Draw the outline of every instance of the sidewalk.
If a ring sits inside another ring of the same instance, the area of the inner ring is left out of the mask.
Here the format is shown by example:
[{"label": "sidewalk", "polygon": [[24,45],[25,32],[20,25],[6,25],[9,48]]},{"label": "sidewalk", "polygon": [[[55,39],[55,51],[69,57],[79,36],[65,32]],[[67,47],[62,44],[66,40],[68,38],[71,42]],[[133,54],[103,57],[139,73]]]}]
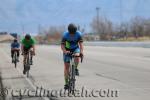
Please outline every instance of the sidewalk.
[{"label": "sidewalk", "polygon": [[5,97],[5,93],[3,85],[1,75],[1,71],[0,73],[0,100],[6,100]]}]

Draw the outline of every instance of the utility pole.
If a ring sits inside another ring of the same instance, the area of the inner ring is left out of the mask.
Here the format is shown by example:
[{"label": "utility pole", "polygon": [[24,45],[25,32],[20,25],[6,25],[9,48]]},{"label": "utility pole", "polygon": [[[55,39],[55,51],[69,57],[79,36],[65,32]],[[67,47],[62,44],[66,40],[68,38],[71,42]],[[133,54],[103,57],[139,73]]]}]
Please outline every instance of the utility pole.
[{"label": "utility pole", "polygon": [[120,4],[119,8],[120,6],[120,30],[119,28],[120,32],[122,31],[121,26],[122,20],[123,22],[122,10],[122,0],[119,1]]},{"label": "utility pole", "polygon": [[96,7],[97,17],[97,27],[99,33],[99,14],[100,8],[98,7]]},{"label": "utility pole", "polygon": [[98,7],[96,7],[97,17],[97,22],[99,18],[99,12],[100,8]]}]

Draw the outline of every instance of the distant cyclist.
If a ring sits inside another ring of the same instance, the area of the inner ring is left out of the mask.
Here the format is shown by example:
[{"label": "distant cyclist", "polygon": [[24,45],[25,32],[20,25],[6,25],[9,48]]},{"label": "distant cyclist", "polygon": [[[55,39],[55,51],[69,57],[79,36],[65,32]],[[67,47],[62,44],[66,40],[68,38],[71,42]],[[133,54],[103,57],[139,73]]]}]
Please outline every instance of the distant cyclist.
[{"label": "distant cyclist", "polygon": [[[33,48],[32,53],[30,60],[30,64],[32,65],[33,61],[32,63],[32,58],[34,54],[35,56],[35,41],[31,36],[30,34],[26,34],[24,38],[23,38],[21,42],[22,43],[21,48],[23,57],[24,55],[23,64],[24,65],[25,65],[24,63],[25,63],[26,57],[27,54],[30,49],[31,51],[31,48]],[[24,66],[23,75],[24,74],[26,74],[25,66]]]},{"label": "distant cyclist", "polygon": [[15,40],[11,43],[11,51],[12,63],[14,62],[13,59],[14,53],[16,50],[17,54],[17,60],[19,63],[19,54],[20,48],[20,44],[19,44],[17,39],[13,39]]},{"label": "distant cyclist", "polygon": [[[68,31],[64,33],[64,35],[62,39],[61,46],[62,51],[63,51],[64,67],[64,74],[65,82],[64,89],[68,89],[69,85],[68,87],[68,79],[69,69],[70,63],[69,65],[70,61],[69,63],[70,59],[70,56],[66,55],[71,52],[72,52],[76,55],[74,56],[80,56],[81,53],[83,56],[83,41],[82,37],[81,32],[77,31],[77,27],[73,24],[72,23],[68,25]],[[79,57],[76,57],[75,60],[76,67],[75,72],[76,70],[76,75],[79,75],[78,65],[79,63]]]}]

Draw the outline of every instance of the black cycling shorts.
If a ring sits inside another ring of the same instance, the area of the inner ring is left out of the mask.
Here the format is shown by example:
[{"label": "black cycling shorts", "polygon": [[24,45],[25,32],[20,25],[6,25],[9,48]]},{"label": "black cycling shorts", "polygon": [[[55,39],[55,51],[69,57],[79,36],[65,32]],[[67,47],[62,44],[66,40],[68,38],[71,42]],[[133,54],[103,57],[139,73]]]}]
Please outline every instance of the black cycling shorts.
[{"label": "black cycling shorts", "polygon": [[28,47],[25,47],[24,45],[23,50],[26,55],[28,52],[33,46],[32,45]]}]

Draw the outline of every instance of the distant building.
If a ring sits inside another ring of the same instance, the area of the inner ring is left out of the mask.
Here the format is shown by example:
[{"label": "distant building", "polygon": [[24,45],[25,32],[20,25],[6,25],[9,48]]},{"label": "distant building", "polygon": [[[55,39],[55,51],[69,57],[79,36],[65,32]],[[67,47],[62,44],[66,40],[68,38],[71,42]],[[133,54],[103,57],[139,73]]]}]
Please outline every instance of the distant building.
[{"label": "distant building", "polygon": [[0,35],[7,35],[9,33],[5,32],[0,32]]},{"label": "distant building", "polygon": [[10,42],[14,40],[14,37],[8,34],[4,34],[2,35],[1,33],[0,38],[0,42]]},{"label": "distant building", "polygon": [[17,33],[11,33],[9,34],[15,38],[19,38],[18,37]]}]

